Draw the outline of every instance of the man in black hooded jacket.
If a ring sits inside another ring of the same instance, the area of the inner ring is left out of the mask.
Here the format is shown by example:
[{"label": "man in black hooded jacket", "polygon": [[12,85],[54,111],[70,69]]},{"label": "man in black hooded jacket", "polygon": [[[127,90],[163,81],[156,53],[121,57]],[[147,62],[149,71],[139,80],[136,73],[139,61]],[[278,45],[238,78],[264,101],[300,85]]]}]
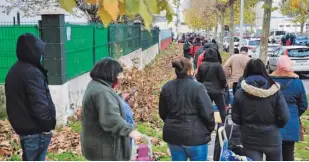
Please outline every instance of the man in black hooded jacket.
[{"label": "man in black hooded jacket", "polygon": [[20,136],[20,140],[23,153],[22,157],[24,161],[44,161],[50,141],[52,137],[52,131],[55,127],[56,123],[56,116],[55,107],[50,94],[47,81],[47,71],[43,68],[42,63],[45,46],[44,42],[35,36],[27,33],[22,35],[18,38],[16,51],[18,60],[10,69],[7,75],[5,83],[6,105],[8,117],[11,124],[16,133]]}]

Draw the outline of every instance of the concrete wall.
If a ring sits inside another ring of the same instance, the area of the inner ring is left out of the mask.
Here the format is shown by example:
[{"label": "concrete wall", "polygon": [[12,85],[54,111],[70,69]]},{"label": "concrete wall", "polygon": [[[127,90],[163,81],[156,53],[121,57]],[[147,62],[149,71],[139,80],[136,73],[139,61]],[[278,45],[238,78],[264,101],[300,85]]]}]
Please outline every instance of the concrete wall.
[{"label": "concrete wall", "polygon": [[[91,79],[88,72],[61,85],[54,86],[52,85],[49,86],[52,98],[54,102],[56,107],[57,117],[58,124],[63,124],[67,123],[67,118],[73,114],[77,108],[81,108],[83,96],[86,89],[87,85]],[[136,67],[140,69],[144,68],[148,64],[154,59],[159,52],[159,45],[157,44],[143,51],[139,49],[125,56],[123,56],[118,60],[128,68]]]}]

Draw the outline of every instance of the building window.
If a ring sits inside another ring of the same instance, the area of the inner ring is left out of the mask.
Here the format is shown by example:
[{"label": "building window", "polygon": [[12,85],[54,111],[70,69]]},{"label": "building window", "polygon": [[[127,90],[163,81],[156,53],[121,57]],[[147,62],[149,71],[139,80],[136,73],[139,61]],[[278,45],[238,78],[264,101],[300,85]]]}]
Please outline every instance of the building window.
[{"label": "building window", "polygon": [[292,26],[290,25],[286,25],[287,28],[290,28]]},{"label": "building window", "polygon": [[285,26],[283,25],[279,25],[280,28],[283,28]]}]

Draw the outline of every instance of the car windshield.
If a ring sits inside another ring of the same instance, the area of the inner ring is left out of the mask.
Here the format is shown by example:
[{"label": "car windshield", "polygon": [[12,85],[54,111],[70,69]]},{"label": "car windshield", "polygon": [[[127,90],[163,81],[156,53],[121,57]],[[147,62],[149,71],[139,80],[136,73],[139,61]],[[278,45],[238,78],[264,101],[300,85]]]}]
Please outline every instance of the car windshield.
[{"label": "car windshield", "polygon": [[285,35],[285,31],[276,31],[275,34],[276,36],[281,35]]},{"label": "car windshield", "polygon": [[296,39],[299,40],[304,40],[309,39],[305,36],[297,36]]},{"label": "car windshield", "polygon": [[288,53],[289,57],[308,57],[309,55],[309,48],[302,48],[298,49],[292,49],[288,50]]},{"label": "car windshield", "polygon": [[260,44],[260,40],[250,40],[248,43],[249,46],[259,46]]},{"label": "car windshield", "polygon": [[234,42],[239,42],[240,41],[239,38],[235,37],[234,38]]}]

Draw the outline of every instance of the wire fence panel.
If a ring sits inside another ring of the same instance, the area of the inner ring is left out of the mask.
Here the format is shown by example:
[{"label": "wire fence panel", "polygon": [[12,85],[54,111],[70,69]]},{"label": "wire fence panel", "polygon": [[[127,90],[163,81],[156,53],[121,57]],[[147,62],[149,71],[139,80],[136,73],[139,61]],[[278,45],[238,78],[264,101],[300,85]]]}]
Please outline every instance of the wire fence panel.
[{"label": "wire fence panel", "polygon": [[0,22],[0,84],[4,84],[6,76],[8,71],[11,67],[17,60],[16,51],[17,40],[19,36],[26,33],[30,33],[35,35],[39,37],[40,36],[39,29],[37,23],[33,22],[35,23],[22,23],[19,25],[13,25],[8,23],[2,24]]},{"label": "wire fence panel", "polygon": [[109,53],[108,38],[108,28],[106,28],[102,25],[98,25],[94,27],[94,58],[95,63],[106,57],[109,57]]},{"label": "wire fence panel", "polygon": [[93,58],[93,45],[94,41],[93,36],[93,30],[94,26],[88,25],[80,25],[66,24],[65,27],[66,33],[65,31],[66,39],[65,45],[66,53],[66,75],[67,80],[69,80],[80,75],[90,71],[90,70],[93,66],[94,59]]},{"label": "wire fence panel", "polygon": [[140,29],[141,29],[139,25],[130,25],[118,24],[116,25],[110,25],[109,28],[109,53],[111,57],[116,58],[116,59],[126,55],[140,48],[141,47],[140,40]]},{"label": "wire fence panel", "polygon": [[144,30],[142,32],[141,37],[142,49],[145,50],[158,43],[159,41],[159,31],[160,30],[154,29],[150,31]]}]

